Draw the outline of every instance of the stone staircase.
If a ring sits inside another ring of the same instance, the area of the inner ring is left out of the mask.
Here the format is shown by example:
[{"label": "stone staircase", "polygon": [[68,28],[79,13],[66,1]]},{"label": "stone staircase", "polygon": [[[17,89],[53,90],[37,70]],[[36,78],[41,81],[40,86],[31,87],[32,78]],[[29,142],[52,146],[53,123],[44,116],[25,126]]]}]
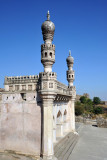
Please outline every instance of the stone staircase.
[{"label": "stone staircase", "polygon": [[57,143],[54,147],[54,151],[55,157],[59,160],[71,160],[70,156],[71,158],[71,154],[73,150],[73,149],[76,144],[79,137],[78,135],[71,132],[68,134]]}]

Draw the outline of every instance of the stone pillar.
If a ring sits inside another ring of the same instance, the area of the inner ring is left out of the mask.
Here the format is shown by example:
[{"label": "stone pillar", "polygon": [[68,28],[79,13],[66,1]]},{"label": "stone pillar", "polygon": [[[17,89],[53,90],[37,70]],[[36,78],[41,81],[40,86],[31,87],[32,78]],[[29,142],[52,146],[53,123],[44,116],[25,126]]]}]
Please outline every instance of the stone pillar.
[{"label": "stone pillar", "polygon": [[45,160],[49,160],[47,159],[51,160],[55,159],[54,155],[53,146],[53,104],[54,96],[49,96],[51,95],[43,96],[42,94],[42,143],[41,148],[42,146],[41,151],[41,157]]},{"label": "stone pillar", "polygon": [[13,85],[13,91],[15,91],[15,85]]},{"label": "stone pillar", "polygon": [[56,124],[57,112],[56,113],[57,104],[55,104],[53,114],[54,118],[53,123],[53,142],[56,142]]},{"label": "stone pillar", "polygon": [[73,131],[75,131],[75,98],[72,98],[70,101],[71,115],[70,119],[71,129]]},{"label": "stone pillar", "polygon": [[26,84],[26,90],[28,90],[28,84]]},{"label": "stone pillar", "polygon": [[22,85],[20,84],[19,89],[21,92],[22,88]]}]

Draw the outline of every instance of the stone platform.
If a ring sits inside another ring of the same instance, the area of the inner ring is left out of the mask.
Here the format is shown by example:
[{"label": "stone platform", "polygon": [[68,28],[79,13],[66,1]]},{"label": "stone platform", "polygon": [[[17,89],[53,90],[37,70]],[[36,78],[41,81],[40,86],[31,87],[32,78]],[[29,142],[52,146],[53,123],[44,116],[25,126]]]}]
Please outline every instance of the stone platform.
[{"label": "stone platform", "polygon": [[107,128],[100,128],[90,125],[82,125],[82,126],[79,131],[79,138],[78,142],[75,147],[72,153],[68,159],[69,160],[107,160]]}]

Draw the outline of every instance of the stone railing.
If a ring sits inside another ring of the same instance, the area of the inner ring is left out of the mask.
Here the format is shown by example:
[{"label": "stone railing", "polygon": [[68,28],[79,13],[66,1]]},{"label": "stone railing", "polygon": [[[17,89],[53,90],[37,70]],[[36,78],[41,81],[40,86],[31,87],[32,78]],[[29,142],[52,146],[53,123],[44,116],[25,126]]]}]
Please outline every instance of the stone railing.
[{"label": "stone railing", "polygon": [[5,86],[7,84],[16,84],[29,83],[36,83],[37,82],[39,77],[36,75],[31,75],[33,76],[29,75],[31,76],[23,76],[9,77],[5,77],[5,83],[4,81]]},{"label": "stone railing", "polygon": [[67,88],[69,87],[64,84],[58,81],[57,82],[57,94],[62,95],[71,96],[72,94],[72,92],[73,94],[75,90],[75,86],[70,87],[72,88]]}]

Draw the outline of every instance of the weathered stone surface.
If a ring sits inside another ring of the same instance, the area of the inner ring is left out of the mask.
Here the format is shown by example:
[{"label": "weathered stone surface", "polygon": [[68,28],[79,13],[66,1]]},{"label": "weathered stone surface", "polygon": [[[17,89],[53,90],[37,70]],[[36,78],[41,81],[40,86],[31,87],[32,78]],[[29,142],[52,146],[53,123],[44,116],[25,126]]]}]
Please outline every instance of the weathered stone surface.
[{"label": "weathered stone surface", "polygon": [[35,103],[29,102],[31,103],[25,102],[21,102],[1,103],[0,106],[0,129],[0,150],[12,150],[18,152],[29,154],[39,155],[40,154],[41,136],[41,105],[37,105],[36,100]]},{"label": "weathered stone surface", "polygon": [[14,153],[13,153],[3,152],[5,153],[0,153],[0,160],[39,160],[39,158],[34,158],[30,156],[19,155]]},{"label": "weathered stone surface", "polygon": [[91,125],[85,125],[83,124],[79,132],[79,139],[71,155],[68,160],[106,160],[107,158],[107,130],[106,128],[102,128],[94,127]]}]

